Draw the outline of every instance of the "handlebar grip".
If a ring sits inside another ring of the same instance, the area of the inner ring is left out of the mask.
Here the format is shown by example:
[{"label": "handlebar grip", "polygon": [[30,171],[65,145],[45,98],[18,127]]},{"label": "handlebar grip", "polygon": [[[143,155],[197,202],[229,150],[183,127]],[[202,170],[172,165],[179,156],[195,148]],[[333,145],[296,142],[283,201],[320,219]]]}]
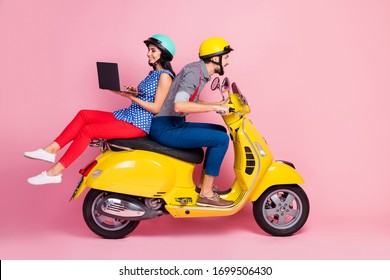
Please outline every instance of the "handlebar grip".
[{"label": "handlebar grip", "polygon": [[[235,110],[234,108],[229,108],[229,113],[232,113],[233,112],[234,114]],[[224,111],[222,110],[218,111],[215,112],[219,114],[224,114]]]}]

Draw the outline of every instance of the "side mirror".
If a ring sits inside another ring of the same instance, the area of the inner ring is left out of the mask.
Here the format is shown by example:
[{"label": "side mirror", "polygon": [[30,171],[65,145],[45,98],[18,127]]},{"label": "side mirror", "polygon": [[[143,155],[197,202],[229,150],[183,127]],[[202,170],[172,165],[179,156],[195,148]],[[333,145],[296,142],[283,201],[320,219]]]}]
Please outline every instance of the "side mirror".
[{"label": "side mirror", "polygon": [[231,88],[230,87],[230,82],[228,78],[226,76],[222,82],[221,86],[221,90],[222,92],[226,92],[226,91],[230,92]]},{"label": "side mirror", "polygon": [[218,77],[214,78],[214,79],[211,85],[211,90],[213,90],[213,91],[217,89],[220,89],[220,81],[219,77]]},{"label": "side mirror", "polygon": [[230,83],[228,78],[226,76],[223,81],[221,85],[219,77],[215,77],[211,85],[211,88],[214,92],[214,90],[219,89],[220,92],[222,97],[222,101],[225,101],[226,99],[224,95],[225,92],[230,92]]}]

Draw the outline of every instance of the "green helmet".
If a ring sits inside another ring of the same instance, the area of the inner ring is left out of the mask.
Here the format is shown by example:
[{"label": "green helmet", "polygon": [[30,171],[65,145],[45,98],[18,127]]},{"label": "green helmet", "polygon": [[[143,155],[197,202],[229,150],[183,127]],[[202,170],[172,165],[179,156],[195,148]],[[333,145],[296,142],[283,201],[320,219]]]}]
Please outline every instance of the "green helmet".
[{"label": "green helmet", "polygon": [[176,48],[174,42],[168,37],[166,35],[160,34],[155,34],[143,42],[148,46],[150,44],[156,45],[162,52],[166,53],[170,61],[171,59],[172,61],[174,54],[175,56]]}]

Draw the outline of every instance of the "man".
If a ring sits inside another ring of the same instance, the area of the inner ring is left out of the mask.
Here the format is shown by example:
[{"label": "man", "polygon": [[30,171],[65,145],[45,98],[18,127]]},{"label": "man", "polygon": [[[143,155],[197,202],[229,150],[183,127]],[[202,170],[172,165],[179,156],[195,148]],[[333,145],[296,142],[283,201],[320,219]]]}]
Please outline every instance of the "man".
[{"label": "man", "polygon": [[224,200],[216,193],[218,189],[214,185],[214,180],[219,174],[221,165],[229,144],[229,138],[224,127],[219,125],[206,123],[196,123],[186,122],[185,115],[192,113],[209,112],[213,111],[222,114],[228,114],[228,107],[219,103],[201,102],[199,99],[200,93],[213,74],[224,75],[224,69],[228,64],[229,53],[233,50],[224,38],[215,37],[204,40],[200,46],[199,51],[200,61],[191,63],[183,67],[183,68],[174,80],[169,91],[167,98],[158,114],[153,118],[150,136],[153,140],[163,145],[176,148],[192,148],[207,147],[204,163],[204,173],[202,176],[200,185],[201,189],[197,203],[200,206],[223,207],[232,207],[233,201]]}]

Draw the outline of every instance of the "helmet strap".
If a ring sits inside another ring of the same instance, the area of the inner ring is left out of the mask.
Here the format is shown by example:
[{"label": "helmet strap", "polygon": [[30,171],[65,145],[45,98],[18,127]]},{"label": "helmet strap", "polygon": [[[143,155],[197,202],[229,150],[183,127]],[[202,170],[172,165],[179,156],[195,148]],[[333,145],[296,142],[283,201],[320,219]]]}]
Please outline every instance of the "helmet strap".
[{"label": "helmet strap", "polygon": [[150,63],[148,64],[154,68],[159,64],[160,59],[159,59],[153,63]]},{"label": "helmet strap", "polygon": [[219,75],[222,76],[224,75],[224,69],[222,63],[222,57],[223,55],[221,54],[217,57],[219,57],[219,61],[217,62],[214,61],[210,59],[210,61],[214,64],[219,66],[220,68],[220,70]]}]

